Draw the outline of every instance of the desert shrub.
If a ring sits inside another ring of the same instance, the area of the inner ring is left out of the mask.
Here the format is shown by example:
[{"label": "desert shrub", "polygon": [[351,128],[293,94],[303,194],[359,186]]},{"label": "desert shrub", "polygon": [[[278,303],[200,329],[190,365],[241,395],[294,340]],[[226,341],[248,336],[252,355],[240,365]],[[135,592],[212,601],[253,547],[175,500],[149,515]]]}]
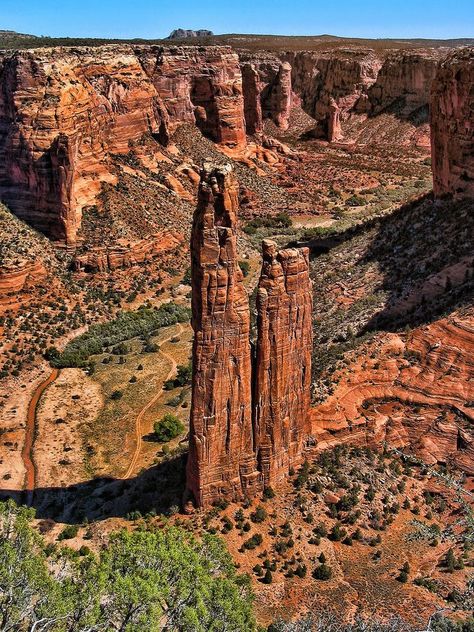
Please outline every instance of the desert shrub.
[{"label": "desert shrub", "polygon": [[173,439],[180,435],[184,430],[184,426],[180,419],[171,413],[167,413],[158,421],[154,425],[154,434],[157,441],[161,443],[164,443]]},{"label": "desert shrub", "polygon": [[249,273],[250,269],[250,265],[248,261],[244,260],[240,261],[239,262],[239,266],[241,270],[244,277],[247,277]]},{"label": "desert shrub", "polygon": [[79,529],[78,525],[67,525],[61,532],[58,536],[57,540],[61,541],[63,540],[75,538],[77,536]]},{"label": "desert shrub", "polygon": [[332,571],[331,567],[324,563],[316,567],[313,572],[313,577],[316,579],[324,581],[331,579],[332,575]]},{"label": "desert shrub", "polygon": [[250,516],[251,521],[255,523],[259,523],[264,522],[264,521],[267,517],[267,513],[265,509],[260,505],[256,508],[255,512],[252,512]]}]

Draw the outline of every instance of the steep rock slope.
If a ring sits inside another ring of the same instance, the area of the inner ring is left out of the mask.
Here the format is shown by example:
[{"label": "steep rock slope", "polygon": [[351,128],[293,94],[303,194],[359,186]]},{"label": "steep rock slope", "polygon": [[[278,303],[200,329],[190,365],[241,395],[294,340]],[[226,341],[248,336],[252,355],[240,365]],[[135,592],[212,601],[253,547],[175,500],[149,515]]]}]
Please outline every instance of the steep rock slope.
[{"label": "steep rock slope", "polygon": [[431,113],[433,172],[434,191],[437,196],[450,195],[474,198],[474,86],[474,48],[470,47],[453,53],[440,65],[433,85]]},{"label": "steep rock slope", "polygon": [[74,244],[81,221],[81,209],[94,202],[104,182],[115,183],[116,178],[109,164],[109,156],[127,153],[131,142],[137,141],[146,133],[154,135],[158,143],[167,144],[171,132],[181,123],[192,122],[215,141],[235,145],[245,143],[241,77],[237,55],[225,47],[192,47],[180,48],[108,46],[94,49],[88,48],[43,49],[1,54],[0,62],[0,196],[15,213],[52,237]]}]

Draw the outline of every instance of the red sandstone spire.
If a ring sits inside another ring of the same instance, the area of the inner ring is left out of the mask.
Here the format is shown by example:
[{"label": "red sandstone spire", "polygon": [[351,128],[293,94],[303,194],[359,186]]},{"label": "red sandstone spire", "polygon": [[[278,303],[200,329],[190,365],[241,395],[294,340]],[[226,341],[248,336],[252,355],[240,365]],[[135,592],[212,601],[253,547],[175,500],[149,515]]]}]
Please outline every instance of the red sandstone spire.
[{"label": "red sandstone spire", "polygon": [[242,274],[237,262],[236,239],[236,216],[238,204],[238,187],[229,165],[218,167],[205,163],[201,176],[197,208],[195,213],[191,240],[192,266],[194,343],[193,348],[193,387],[190,430],[190,450],[187,468],[187,487],[198,506],[207,506],[221,497],[238,498],[255,492],[259,482],[256,466],[252,426],[251,395],[250,317],[247,293],[242,282]]},{"label": "red sandstone spire", "polygon": [[255,431],[257,439],[259,468],[263,474],[264,486],[270,485],[284,478],[288,473],[289,468],[301,462],[304,440],[309,433],[308,414],[310,403],[312,337],[312,295],[309,274],[309,249],[286,249],[278,251],[276,244],[269,240],[263,240],[263,263],[257,298],[258,322],[257,355],[254,381]]}]

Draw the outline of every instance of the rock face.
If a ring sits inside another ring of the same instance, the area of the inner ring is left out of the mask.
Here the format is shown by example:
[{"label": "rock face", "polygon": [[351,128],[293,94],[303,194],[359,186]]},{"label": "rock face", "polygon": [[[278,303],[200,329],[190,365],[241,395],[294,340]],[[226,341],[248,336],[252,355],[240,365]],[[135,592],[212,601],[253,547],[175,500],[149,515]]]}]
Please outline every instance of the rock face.
[{"label": "rock face", "polygon": [[[390,447],[407,448],[428,463],[449,462],[470,474],[474,474],[474,412],[472,405],[474,394],[474,345],[473,310],[471,306],[465,313],[457,313],[414,330],[408,343],[397,334],[386,334],[380,343],[368,348],[336,377],[334,393],[321,404],[311,409],[312,433],[320,450],[341,443],[348,443],[376,447],[385,443]],[[373,367],[367,367],[367,358],[378,357]],[[406,361],[409,356],[416,357],[416,361]]]},{"label": "rock face", "polygon": [[286,53],[283,57],[292,66],[292,85],[294,93],[301,99],[303,109],[317,121],[315,136],[331,141],[340,140],[342,136],[340,123],[355,115],[375,116],[384,111],[390,111],[402,119],[409,118],[416,110],[425,109],[419,115],[420,119],[427,116],[430,89],[441,53],[435,50],[419,51],[395,51],[382,58],[373,50],[340,49],[336,51]]},{"label": "rock face", "polygon": [[232,499],[255,493],[259,485],[259,475],[256,469],[254,433],[252,427],[251,388],[250,316],[247,292],[243,285],[243,276],[238,264],[236,245],[236,219],[238,203],[238,185],[229,167],[214,167],[205,164],[202,174],[191,239],[193,296],[192,303],[194,337],[193,350],[193,388],[190,427],[190,449],[187,468],[187,488],[198,506],[207,506],[215,500],[224,497]]},{"label": "rock face", "polygon": [[156,258],[172,251],[184,242],[184,237],[178,233],[165,232],[131,243],[124,241],[124,243],[118,243],[112,248],[95,248],[84,254],[79,255],[74,258],[74,270],[77,272],[88,272],[92,273],[112,271],[118,269],[125,269],[130,267]]},{"label": "rock face", "polygon": [[47,272],[43,264],[39,259],[34,261],[22,261],[15,265],[4,265],[0,267],[0,299],[5,295],[17,293],[30,288],[45,280],[47,276]]},{"label": "rock face", "polygon": [[279,251],[273,242],[265,241],[263,245],[264,259],[258,293],[258,328],[254,371],[251,362],[249,303],[237,257],[236,232],[238,186],[229,166],[218,167],[207,164],[202,170],[198,204],[194,218],[191,246],[192,259],[193,317],[193,386],[190,431],[190,448],[187,466],[187,498],[205,508],[220,498],[235,499],[249,497],[282,480],[291,466],[300,463],[305,440],[310,431],[309,420],[312,338],[312,297],[309,275],[309,256],[307,250],[287,249]]},{"label": "rock face", "polygon": [[258,463],[265,487],[282,480],[291,466],[296,466],[301,460],[305,440],[310,431],[307,421],[310,402],[312,337],[312,294],[309,273],[309,249],[285,249],[278,251],[277,244],[267,239],[263,243],[263,265],[257,295],[257,344],[254,385],[254,419],[258,450]]},{"label": "rock face", "polygon": [[173,30],[170,34],[167,39],[171,40],[180,39],[184,39],[202,37],[210,37],[214,35],[212,31],[205,29],[201,29],[195,30],[178,28],[178,29]]},{"label": "rock face", "polygon": [[137,141],[145,134],[152,134],[158,143],[166,144],[172,131],[181,123],[192,122],[216,142],[234,145],[245,143],[245,131],[241,75],[237,55],[227,47],[120,46],[44,49],[0,53],[0,198],[18,215],[51,237],[74,244],[80,224],[82,208],[93,203],[104,182],[115,182],[116,178],[110,166],[109,155],[129,152],[129,142]]},{"label": "rock face", "polygon": [[245,120],[248,134],[260,133],[263,128],[263,119],[270,119],[282,130],[288,129],[292,101],[291,66],[288,62],[282,61],[275,56],[258,54],[250,56],[241,56],[241,63],[245,110]]},{"label": "rock face", "polygon": [[460,197],[474,197],[474,48],[466,48],[453,53],[440,64],[433,86],[431,98],[431,130],[433,182],[435,196],[453,195]]}]

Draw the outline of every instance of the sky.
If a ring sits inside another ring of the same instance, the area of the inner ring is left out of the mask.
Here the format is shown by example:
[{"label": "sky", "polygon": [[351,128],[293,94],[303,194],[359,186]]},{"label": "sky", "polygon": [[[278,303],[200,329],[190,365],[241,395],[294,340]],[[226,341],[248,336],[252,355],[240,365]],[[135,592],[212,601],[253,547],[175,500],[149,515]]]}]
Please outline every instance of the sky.
[{"label": "sky", "polygon": [[140,38],[159,38],[167,36],[174,28],[207,28],[217,33],[238,33],[302,35],[330,34],[344,36],[375,38],[407,38],[411,37],[440,38],[474,37],[474,0],[395,0],[391,2],[380,0],[172,0],[0,0],[0,28],[38,35],[81,37]]}]

